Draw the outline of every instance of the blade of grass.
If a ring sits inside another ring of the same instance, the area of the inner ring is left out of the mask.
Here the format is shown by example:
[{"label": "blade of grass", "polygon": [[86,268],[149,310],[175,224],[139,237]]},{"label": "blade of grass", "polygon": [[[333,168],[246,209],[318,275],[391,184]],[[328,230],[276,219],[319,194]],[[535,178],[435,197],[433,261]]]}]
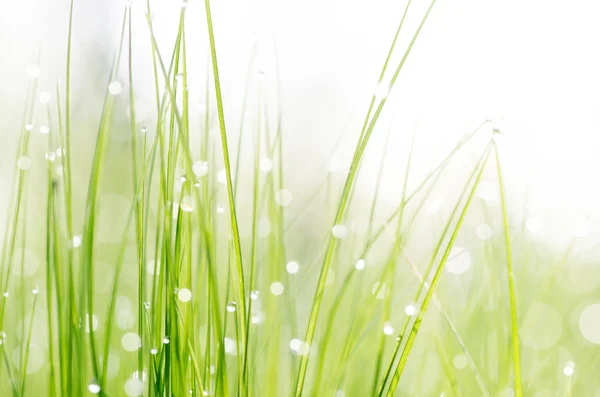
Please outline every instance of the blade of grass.
[{"label": "blade of grass", "polygon": [[[386,102],[386,98],[382,98],[372,118],[367,117],[361,132],[361,138],[357,144],[347,177],[343,188],[334,222],[334,225],[342,222],[344,218],[349,202],[349,198],[357,173],[358,167],[367,144],[376,124]],[[317,287],[313,301],[310,314],[304,342],[310,346],[313,340],[325,285],[326,278],[337,246],[337,241],[330,236],[327,245],[327,249],[320,272]],[[403,66],[415,43],[424,24],[427,19],[436,0],[433,0],[428,9],[423,17],[419,26],[415,32],[401,60],[398,65],[390,83],[390,89],[392,88]],[[300,397],[302,393],[308,365],[309,353],[302,356],[297,376],[295,396]]]},{"label": "blade of grass", "polygon": [[503,180],[499,155],[497,144],[494,141],[494,149],[495,153],[497,174],[499,183],[504,232],[507,266],[509,294],[509,299],[511,311],[511,331],[512,353],[514,377],[514,385],[515,397],[522,397],[521,363],[520,352],[520,344],[518,328],[517,304],[515,286],[510,235],[509,228],[504,181]]},{"label": "blade of grass", "polygon": [[[417,335],[430,301],[441,276],[445,264],[463,223],[477,188],[481,180],[485,166],[489,157],[489,145],[484,160],[479,171],[459,217],[455,227],[434,275],[409,333],[408,338],[400,356],[399,362],[395,366],[394,372],[387,394],[388,397],[393,396],[399,381],[415,339]],[[379,394],[382,395],[385,379]],[[394,366],[393,361],[390,361],[390,367]]]}]

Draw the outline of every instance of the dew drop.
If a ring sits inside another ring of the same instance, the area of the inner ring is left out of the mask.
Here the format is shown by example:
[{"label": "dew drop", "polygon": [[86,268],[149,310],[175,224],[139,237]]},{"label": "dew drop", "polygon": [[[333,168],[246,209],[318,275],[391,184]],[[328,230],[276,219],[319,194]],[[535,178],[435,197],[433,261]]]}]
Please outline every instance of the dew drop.
[{"label": "dew drop", "polygon": [[483,200],[484,200],[487,205],[493,206],[499,201],[500,193],[499,189],[497,185],[489,181],[484,181],[479,184],[478,190],[478,196]]},{"label": "dew drop", "polygon": [[77,235],[78,236],[74,236],[72,240],[72,247],[75,248],[80,247],[82,243],[82,237]]},{"label": "dew drop", "polygon": [[186,196],[182,198],[180,205],[181,210],[188,213],[192,212],[194,208],[194,200],[192,196]]},{"label": "dew drop", "polygon": [[141,133],[144,134],[148,133],[147,132],[147,128],[145,124],[141,129]]},{"label": "dew drop", "polygon": [[574,375],[575,369],[575,363],[572,361],[568,361],[563,369],[563,371],[564,375],[570,377]]},{"label": "dew drop", "polygon": [[234,302],[229,302],[226,307],[226,310],[231,313],[235,312],[236,310],[236,303]]},{"label": "dew drop", "polygon": [[157,261],[153,260],[149,260],[147,265],[146,268],[147,273],[151,275],[159,275],[160,273],[160,260]]},{"label": "dew drop", "polygon": [[219,214],[223,214],[225,211],[225,207],[222,205],[220,204],[216,206],[216,212]]},{"label": "dew drop", "polygon": [[99,393],[101,389],[99,385],[95,382],[93,382],[89,384],[88,387],[89,392],[93,394],[97,394]]},{"label": "dew drop", "polygon": [[291,261],[286,265],[286,269],[289,274],[295,274],[297,273],[299,269],[299,265],[298,263],[294,261]]},{"label": "dew drop", "polygon": [[271,159],[270,158],[262,157],[259,162],[259,167],[261,171],[266,173],[267,172],[271,171],[273,167],[273,163]]},{"label": "dew drop", "polygon": [[413,302],[405,307],[405,313],[409,316],[413,316],[417,314],[418,313],[418,309],[416,305]]},{"label": "dew drop", "polygon": [[158,349],[155,347],[151,349],[150,352],[152,355],[156,355],[158,353]]},{"label": "dew drop", "polygon": [[170,339],[168,337],[164,337],[162,340],[162,343],[166,345],[170,343]]},{"label": "dew drop", "polygon": [[465,272],[470,268],[472,260],[469,251],[464,248],[456,246],[458,247],[452,247],[449,258],[446,264],[446,270],[451,273],[457,274],[461,274]]},{"label": "dew drop", "polygon": [[217,175],[217,180],[219,184],[226,185],[227,183],[227,174],[225,169],[223,169],[219,171]]},{"label": "dew drop", "polygon": [[39,131],[42,134],[48,134],[50,131],[50,127],[47,125],[41,125]]},{"label": "dew drop", "polygon": [[197,177],[201,177],[206,175],[208,172],[209,167],[207,162],[205,161],[197,161],[195,162],[194,162],[192,167],[192,171]]},{"label": "dew drop", "polygon": [[29,123],[25,125],[25,130],[30,131],[33,129],[33,125]]},{"label": "dew drop", "polygon": [[290,341],[289,345],[291,350],[295,353],[299,355],[307,355],[309,352],[309,345],[306,343],[300,340],[300,339],[295,338]]},{"label": "dew drop", "polygon": [[435,198],[430,201],[426,211],[430,214],[434,214],[440,210],[443,206],[445,201],[441,198]]},{"label": "dew drop", "polygon": [[141,340],[138,334],[133,332],[129,332],[125,334],[124,334],[122,338],[121,339],[121,344],[124,349],[125,350],[131,352],[138,350],[141,346]]},{"label": "dew drop", "polygon": [[118,95],[121,93],[122,89],[122,84],[118,81],[113,81],[109,84],[108,89],[110,94],[114,96]]},{"label": "dew drop", "polygon": [[144,302],[144,306],[146,310],[149,310],[151,306],[149,302],[145,301],[147,302]]},{"label": "dew drop", "polygon": [[528,218],[526,222],[525,226],[528,231],[534,236],[537,236],[543,233],[544,227],[543,223],[538,219],[536,218]]},{"label": "dew drop", "polygon": [[392,326],[390,322],[385,322],[384,324],[383,331],[385,335],[391,335],[393,334],[395,330],[393,326]]},{"label": "dew drop", "polygon": [[253,290],[255,291],[251,291],[250,296],[251,299],[254,300],[258,300],[260,295],[260,292],[257,290]]},{"label": "dew drop", "polygon": [[332,235],[338,239],[343,239],[347,237],[349,233],[347,226],[346,226],[342,224],[338,224],[332,227]]},{"label": "dew drop", "polygon": [[355,269],[360,270],[364,269],[366,265],[366,263],[364,259],[358,259],[355,265]]},{"label": "dew drop", "polygon": [[265,317],[263,313],[259,311],[260,312],[257,312],[251,316],[251,323],[254,324],[260,324],[264,322]]},{"label": "dew drop", "polygon": [[22,170],[26,170],[30,168],[31,164],[31,160],[30,158],[26,156],[22,156],[17,160],[17,164],[18,168]]},{"label": "dew drop", "polygon": [[476,230],[476,234],[479,239],[485,241],[491,238],[493,234],[493,231],[490,225],[486,224],[481,224],[477,226]]},{"label": "dew drop", "polygon": [[189,302],[192,298],[192,293],[189,289],[185,288],[181,288],[177,293],[177,294],[179,301],[184,302]]},{"label": "dew drop", "polygon": [[278,282],[275,282],[271,284],[270,289],[271,293],[276,296],[277,296],[281,295],[284,291],[284,287],[282,283]]},{"label": "dew drop", "polygon": [[289,206],[291,203],[293,199],[293,195],[292,194],[289,190],[285,189],[281,189],[275,193],[275,200],[277,204],[283,207]]},{"label": "dew drop", "polygon": [[381,83],[375,87],[374,94],[374,96],[378,99],[382,99],[387,98],[388,94],[389,96],[390,89],[389,85],[388,85]]},{"label": "dew drop", "polygon": [[228,337],[224,337],[224,349],[226,354],[235,356],[236,354],[237,356],[237,348],[236,341]]},{"label": "dew drop", "polygon": [[125,393],[130,397],[137,397],[142,395],[143,393],[144,388],[142,380],[134,378],[130,378],[125,382],[124,389]]}]

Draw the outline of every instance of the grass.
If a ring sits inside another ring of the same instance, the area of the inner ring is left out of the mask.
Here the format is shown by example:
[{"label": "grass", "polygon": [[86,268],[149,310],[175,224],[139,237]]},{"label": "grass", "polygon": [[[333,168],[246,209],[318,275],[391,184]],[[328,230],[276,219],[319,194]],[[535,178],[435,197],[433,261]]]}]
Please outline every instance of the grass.
[{"label": "grass", "polygon": [[[131,7],[123,7],[119,45],[107,81],[100,119],[94,130],[93,152],[81,153],[73,126],[71,75],[72,44],[75,1],[70,2],[64,85],[57,84],[55,100],[38,105],[38,80],[31,79],[15,159],[15,173],[0,259],[2,263],[0,310],[0,395],[257,396],[544,396],[583,395],[599,388],[595,376],[597,348],[581,336],[576,316],[599,295],[597,288],[560,293],[559,275],[582,276],[564,265],[576,260],[576,240],[563,251],[542,245],[513,214],[509,184],[504,180],[501,138],[485,120],[458,142],[421,180],[413,177],[418,130],[408,150],[386,144],[382,154],[368,144],[373,134],[385,133],[379,122],[387,101],[434,6],[433,0],[422,15],[415,15],[408,0],[378,79],[342,186],[325,173],[303,200],[296,193],[292,204],[284,167],[286,134],[278,101],[268,97],[265,78],[249,65],[238,134],[232,132],[222,89],[210,0],[204,2],[210,55],[200,112],[190,107],[188,55],[194,52],[186,37],[186,8],[182,6],[173,47],[169,54],[157,45],[150,1],[145,2],[152,74],[156,109],[151,126],[137,119],[134,60]],[[381,156],[373,196],[360,201],[361,166],[369,153]],[[389,214],[379,191],[389,171],[402,191]],[[388,171],[384,158],[406,152],[405,168]],[[123,205],[106,206],[107,194],[126,199]],[[406,33],[405,20],[418,17],[417,29]],[[551,314],[536,322],[533,309],[542,307]],[[50,126],[48,135],[34,133],[31,124]],[[447,201],[440,209],[431,207],[441,195]],[[409,38],[405,49],[397,48],[403,33]],[[457,164],[468,168],[465,175],[453,171]],[[126,69],[126,85],[118,80],[121,69]],[[356,219],[366,219],[364,227],[357,227]],[[407,134],[392,128],[386,134]],[[468,152],[478,152],[476,162]]]}]

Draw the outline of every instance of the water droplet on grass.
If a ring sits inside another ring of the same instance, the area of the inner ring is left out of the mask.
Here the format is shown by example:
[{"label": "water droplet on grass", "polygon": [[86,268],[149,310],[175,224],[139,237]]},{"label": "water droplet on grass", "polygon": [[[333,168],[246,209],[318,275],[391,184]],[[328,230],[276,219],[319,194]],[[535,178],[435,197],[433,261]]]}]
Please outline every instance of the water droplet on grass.
[{"label": "water droplet on grass", "polygon": [[194,208],[194,198],[191,196],[186,196],[182,198],[180,205],[181,210],[188,213],[192,212]]},{"label": "water droplet on grass", "polygon": [[293,199],[293,195],[292,194],[289,190],[285,189],[281,189],[275,193],[275,201],[276,201],[278,205],[285,207],[290,205]]},{"label": "water droplet on grass", "polygon": [[236,310],[236,303],[234,302],[229,302],[226,307],[227,311],[231,313],[235,312]]},{"label": "water droplet on grass", "polygon": [[150,352],[152,355],[156,355],[158,353],[158,349],[155,347],[151,349]]},{"label": "water droplet on grass", "polygon": [[286,265],[286,269],[289,274],[295,274],[297,273],[299,269],[299,265],[298,263],[294,261],[291,261]]},{"label": "water droplet on grass", "polygon": [[121,344],[124,349],[125,350],[130,352],[137,351],[141,346],[141,340],[138,334],[133,332],[129,332],[125,334],[124,334],[122,338],[121,339]]},{"label": "water droplet on grass", "polygon": [[94,394],[98,394],[99,393],[101,389],[99,385],[94,381],[88,385],[88,389],[90,393]]},{"label": "water droplet on grass", "polygon": [[459,246],[452,248],[450,253],[449,258],[446,264],[446,270],[451,273],[457,274],[461,274],[465,272],[470,268],[472,260],[469,251]]},{"label": "water droplet on grass", "polygon": [[17,164],[18,168],[22,170],[26,170],[30,168],[31,164],[31,160],[30,158],[26,156],[22,156],[17,160]]},{"label": "water droplet on grass", "polygon": [[375,87],[374,94],[375,97],[380,100],[385,98],[389,95],[390,89],[389,85],[382,83],[380,83]]},{"label": "water droplet on grass", "polygon": [[347,226],[346,226],[342,224],[338,224],[334,226],[333,225],[332,232],[333,236],[339,239],[343,239],[347,237],[349,233]]},{"label": "water droplet on grass", "polygon": [[532,235],[537,236],[543,233],[544,229],[544,225],[543,224],[539,219],[535,218],[531,218],[527,219],[526,224],[525,223],[526,228]]},{"label": "water droplet on grass", "polygon": [[82,243],[82,237],[77,235],[73,237],[72,242],[72,247],[75,248],[80,247]]},{"label": "water droplet on grass", "polygon": [[255,290],[256,291],[251,291],[250,296],[250,297],[252,300],[256,300],[259,299],[260,293],[259,291]]},{"label": "water droplet on grass", "polygon": [[271,171],[273,167],[273,163],[271,159],[270,158],[262,157],[260,160],[260,162],[259,167],[262,172],[267,172]]},{"label": "water droplet on grass", "polygon": [[50,131],[50,127],[47,125],[41,125],[39,131],[42,134],[48,134]]},{"label": "water droplet on grass", "polygon": [[189,289],[185,288],[181,288],[177,293],[177,294],[179,301],[184,302],[189,302],[192,298],[192,293]]},{"label": "water droplet on grass", "polygon": [[108,89],[110,94],[114,96],[118,95],[121,93],[122,89],[122,84],[118,81],[113,81],[109,84]]},{"label": "water droplet on grass", "polygon": [[477,226],[476,230],[476,234],[479,239],[485,241],[491,238],[493,234],[492,227],[487,224],[481,224]]},{"label": "water droplet on grass", "polygon": [[284,287],[282,283],[278,282],[275,282],[271,284],[270,289],[271,293],[276,296],[277,296],[281,295],[284,291]]},{"label": "water droplet on grass", "polygon": [[366,265],[366,264],[365,260],[361,259],[358,259],[355,265],[355,269],[360,270],[364,269]]},{"label": "water droplet on grass", "polygon": [[574,375],[575,369],[575,363],[572,361],[568,361],[563,369],[563,371],[564,375],[570,377]]},{"label": "water droplet on grass", "polygon": [[391,335],[393,334],[395,330],[393,326],[392,326],[390,322],[385,322],[384,324],[383,331],[385,335]]},{"label": "water droplet on grass", "polygon": [[416,305],[413,302],[405,307],[405,313],[409,316],[413,316],[417,314],[418,313],[418,309]]},{"label": "water droplet on grass", "polygon": [[162,340],[162,343],[166,345],[170,343],[170,339],[168,337],[164,337]]},{"label": "water droplet on grass", "polygon": [[200,177],[204,176],[208,173],[209,167],[207,162],[205,161],[197,161],[193,163],[192,169],[193,173],[198,177]]},{"label": "water droplet on grass", "polygon": [[125,383],[124,388],[125,393],[130,397],[137,397],[142,395],[143,393],[144,388],[142,380],[133,378],[129,378]]},{"label": "water droplet on grass", "polygon": [[226,185],[227,183],[227,174],[225,169],[223,169],[219,171],[217,175],[217,180],[219,184]]}]

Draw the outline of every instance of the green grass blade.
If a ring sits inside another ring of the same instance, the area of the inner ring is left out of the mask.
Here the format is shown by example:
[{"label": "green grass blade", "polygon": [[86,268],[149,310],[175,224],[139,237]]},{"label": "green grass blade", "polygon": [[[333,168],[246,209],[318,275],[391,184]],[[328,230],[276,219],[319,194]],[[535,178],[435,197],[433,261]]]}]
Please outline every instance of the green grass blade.
[{"label": "green grass blade", "polygon": [[509,228],[504,181],[502,176],[500,159],[496,143],[494,143],[494,148],[496,160],[496,166],[500,192],[502,216],[503,221],[508,277],[509,296],[511,316],[511,331],[512,353],[514,377],[514,383],[515,397],[522,397],[521,363],[520,350],[520,344],[518,328],[517,302],[516,295],[512,257],[511,242]]}]

